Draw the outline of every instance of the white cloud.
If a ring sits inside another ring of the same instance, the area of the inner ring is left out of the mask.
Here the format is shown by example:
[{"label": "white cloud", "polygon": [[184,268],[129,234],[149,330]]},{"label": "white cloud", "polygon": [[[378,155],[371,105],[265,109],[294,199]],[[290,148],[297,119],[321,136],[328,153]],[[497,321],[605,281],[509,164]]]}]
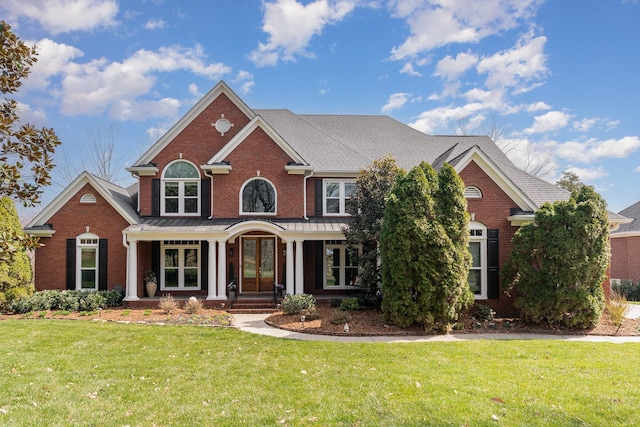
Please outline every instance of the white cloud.
[{"label": "white cloud", "polygon": [[7,13],[10,19],[17,19],[23,17],[39,22],[44,28],[54,34],[76,31],[88,31],[98,28],[110,27],[117,24],[115,19],[119,8],[117,0],[4,0],[2,6]]},{"label": "white cloud", "polygon": [[392,16],[406,20],[409,26],[411,34],[401,45],[392,49],[392,59],[401,60],[438,47],[453,43],[476,43],[488,36],[514,28],[522,21],[530,18],[542,2],[538,0],[487,0],[471,2],[467,1],[447,1],[391,0],[390,5]]},{"label": "white cloud", "polygon": [[403,74],[407,74],[411,76],[418,77],[423,77],[422,73],[419,72],[415,70],[413,63],[409,61],[409,62],[405,63],[403,67],[401,68],[400,73]]},{"label": "white cloud", "polygon": [[577,141],[569,141],[558,145],[555,149],[556,155],[567,160],[588,163],[599,159],[608,158],[624,158],[628,157],[634,152],[640,148],[640,138],[636,136],[627,136],[620,139],[599,140],[594,138],[583,142]]},{"label": "white cloud", "polygon": [[497,53],[491,56],[482,58],[479,62],[477,67],[477,71],[482,74],[488,74],[485,83],[489,88],[496,87],[514,87],[522,91],[528,91],[532,88],[525,86],[534,80],[543,78],[548,72],[546,65],[546,56],[544,53],[544,49],[546,42],[546,37],[542,36],[538,37],[533,37],[529,34],[519,40],[514,48]]},{"label": "white cloud", "polygon": [[586,132],[590,130],[598,121],[598,119],[592,118],[586,118],[578,121],[574,121],[572,124],[573,129],[580,132]]},{"label": "white cloud", "polygon": [[258,48],[251,52],[250,58],[257,66],[275,66],[279,60],[289,61],[294,60],[296,56],[312,57],[314,55],[306,50],[313,36],[321,34],[325,26],[334,24],[341,21],[354,9],[356,4],[355,0],[316,0],[305,5],[295,0],[276,0],[272,2],[264,2],[264,21],[262,29],[269,35],[268,43],[258,43]]},{"label": "white cloud", "polygon": [[530,104],[526,106],[526,111],[530,112],[534,112],[546,110],[550,110],[552,106],[550,106],[544,102],[538,102],[536,103]]},{"label": "white cloud", "polygon": [[571,166],[565,170],[574,173],[579,177],[580,181],[585,183],[589,183],[601,178],[605,177],[609,175],[607,171],[601,166],[594,168],[582,168]]},{"label": "white cloud", "polygon": [[148,30],[164,29],[167,25],[167,22],[160,18],[161,19],[150,19],[144,24],[144,28]]},{"label": "white cloud", "polygon": [[26,42],[30,45],[35,43],[38,53],[38,60],[33,66],[28,79],[24,80],[24,86],[25,90],[46,90],[50,85],[50,79],[54,76],[64,73],[71,61],[84,55],[82,51],[72,46],[62,43],[58,43],[47,38],[34,42]]},{"label": "white cloud", "polygon": [[476,64],[478,61],[477,55],[468,52],[466,53],[460,53],[454,58],[448,55],[437,63],[434,75],[442,77],[447,80],[454,80]]},{"label": "white cloud", "polygon": [[409,100],[410,94],[406,93],[395,93],[391,94],[386,104],[382,107],[381,111],[384,113],[388,113],[395,110],[402,108],[406,103]]},{"label": "white cloud", "polygon": [[458,107],[441,107],[426,111],[420,114],[415,122],[409,123],[410,126],[424,133],[430,134],[442,129],[448,130],[447,128],[449,123],[458,121],[474,115],[486,108],[483,103],[471,103]]},{"label": "white cloud", "polygon": [[524,132],[529,134],[551,132],[561,129],[567,126],[571,116],[566,113],[558,111],[551,111],[534,118],[534,124],[530,127],[524,130]]},{"label": "white cloud", "polygon": [[639,166],[635,168],[634,171],[634,172],[639,173],[640,173],[640,166]]},{"label": "white cloud", "polygon": [[150,94],[157,73],[169,72],[184,70],[216,80],[231,72],[230,68],[220,63],[208,63],[200,46],[185,48],[179,46],[161,47],[158,51],[139,50],[122,62],[110,62],[104,58],[93,60],[85,64],[70,63],[65,67],[62,83],[62,110],[67,115],[84,114],[100,114],[107,110],[112,117],[120,119],[141,119],[149,117],[174,115],[179,106],[179,102],[171,99],[145,100],[140,98]]}]

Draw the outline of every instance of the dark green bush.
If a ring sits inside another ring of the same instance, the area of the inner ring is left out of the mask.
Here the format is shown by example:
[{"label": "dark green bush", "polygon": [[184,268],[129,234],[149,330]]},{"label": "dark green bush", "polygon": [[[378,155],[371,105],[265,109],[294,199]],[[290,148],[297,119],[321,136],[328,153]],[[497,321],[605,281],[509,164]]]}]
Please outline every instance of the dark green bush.
[{"label": "dark green bush", "polygon": [[109,307],[116,307],[121,305],[122,295],[116,291],[90,291],[68,290],[61,291],[57,290],[45,290],[34,293],[31,297],[25,295],[14,299],[9,305],[9,309],[16,313],[24,313],[32,311],[60,310],[67,311],[93,311]]},{"label": "dark green bush", "polygon": [[332,297],[329,301],[329,303],[332,308],[339,308],[342,302],[342,298],[334,297]]},{"label": "dark green bush", "polygon": [[493,321],[496,314],[494,310],[489,307],[485,305],[480,304],[476,304],[474,310],[473,315],[477,320],[484,321]]},{"label": "dark green bush", "polygon": [[345,311],[358,311],[362,309],[362,305],[361,307],[358,297],[349,297],[344,299],[343,299],[340,305],[340,310]]},{"label": "dark green bush", "polygon": [[623,280],[614,282],[611,286],[611,290],[617,293],[626,297],[627,301],[640,301],[640,278],[636,283],[632,280]]}]

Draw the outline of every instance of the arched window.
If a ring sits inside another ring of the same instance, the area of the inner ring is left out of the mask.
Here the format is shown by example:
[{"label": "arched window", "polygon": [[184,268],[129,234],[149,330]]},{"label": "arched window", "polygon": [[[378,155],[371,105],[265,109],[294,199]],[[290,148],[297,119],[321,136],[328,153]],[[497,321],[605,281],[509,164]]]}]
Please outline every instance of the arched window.
[{"label": "arched window", "polygon": [[464,194],[465,198],[482,198],[482,192],[478,187],[474,186],[466,186],[464,190]]},{"label": "arched window", "polygon": [[92,194],[88,193],[81,195],[80,203],[86,204],[95,203],[96,203],[96,197]]},{"label": "arched window", "polygon": [[275,188],[270,182],[262,178],[256,178],[246,182],[241,190],[241,214],[259,213],[274,214],[276,213],[276,202],[277,200]]},{"label": "arched window", "polygon": [[187,216],[191,215],[195,216],[200,214],[200,174],[197,168],[190,162],[183,160],[178,160],[168,164],[163,173],[161,199],[162,197],[161,212],[162,215],[180,215]]}]

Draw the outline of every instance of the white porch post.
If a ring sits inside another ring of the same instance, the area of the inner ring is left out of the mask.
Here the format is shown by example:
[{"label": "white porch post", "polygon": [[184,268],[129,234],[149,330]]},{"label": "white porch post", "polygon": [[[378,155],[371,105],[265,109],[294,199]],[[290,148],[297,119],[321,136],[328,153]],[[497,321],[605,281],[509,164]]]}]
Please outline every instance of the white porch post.
[{"label": "white porch post", "polygon": [[208,279],[207,300],[211,300],[216,299],[216,276],[217,278],[216,269],[216,241],[209,239],[207,241],[209,246],[208,253]]},{"label": "white porch post", "polygon": [[129,239],[129,245],[127,249],[127,273],[126,296],[123,300],[130,301],[136,301],[140,299],[137,294],[137,240],[133,239]]},{"label": "white porch post", "polygon": [[303,282],[304,278],[303,259],[303,240],[296,240],[296,254],[295,277],[295,293],[300,294],[304,293],[304,287]]},{"label": "white porch post", "polygon": [[286,279],[286,294],[294,294],[294,285],[295,281],[294,272],[294,250],[293,241],[286,241]]},{"label": "white porch post", "polygon": [[218,297],[225,298],[226,296],[226,240],[219,240],[218,242],[219,246],[218,251],[218,267],[217,271],[218,277]]}]

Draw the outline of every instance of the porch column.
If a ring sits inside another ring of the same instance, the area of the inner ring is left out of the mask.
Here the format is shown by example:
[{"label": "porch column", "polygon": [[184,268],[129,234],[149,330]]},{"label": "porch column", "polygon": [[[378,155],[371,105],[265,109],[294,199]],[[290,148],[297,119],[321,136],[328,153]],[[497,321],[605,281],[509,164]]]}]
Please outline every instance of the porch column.
[{"label": "porch column", "polygon": [[124,300],[129,301],[136,301],[140,299],[137,294],[137,240],[131,239],[127,248],[127,272],[126,295]]},{"label": "porch column", "polygon": [[216,276],[217,278],[216,269],[216,240],[207,239],[208,245],[208,279],[207,300],[211,300],[216,299]]},{"label": "porch column", "polygon": [[217,270],[218,278],[217,282],[218,288],[218,298],[226,298],[226,240],[219,240],[218,243],[219,244],[218,251],[218,266]]},{"label": "porch column", "polygon": [[296,254],[295,277],[295,294],[300,294],[304,293],[304,287],[303,282],[304,278],[303,259],[303,240],[296,240]]},{"label": "porch column", "polygon": [[286,279],[286,294],[294,294],[294,285],[295,281],[294,272],[294,250],[293,241],[286,241]]}]

